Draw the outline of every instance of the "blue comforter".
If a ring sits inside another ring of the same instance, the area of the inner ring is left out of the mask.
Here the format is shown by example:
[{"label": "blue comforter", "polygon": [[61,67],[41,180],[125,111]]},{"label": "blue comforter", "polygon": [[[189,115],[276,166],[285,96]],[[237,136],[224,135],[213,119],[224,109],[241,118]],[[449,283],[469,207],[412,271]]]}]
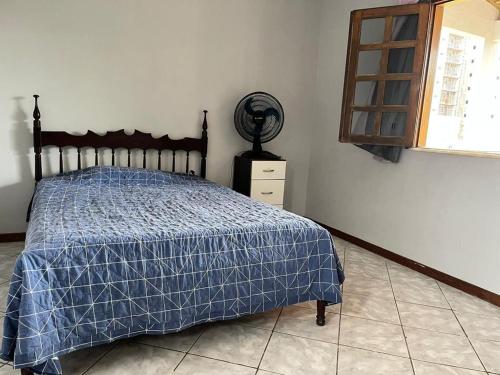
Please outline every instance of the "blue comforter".
[{"label": "blue comforter", "polygon": [[304,301],[320,299],[333,303],[341,302],[340,286],[344,277],[329,233],[312,221],[262,203],[254,201],[227,188],[196,177],[151,170],[108,167],[95,167],[40,180],[35,194],[25,249],[17,260],[10,286],[1,355],[4,360],[13,361],[15,367],[30,367],[37,373],[62,374],[58,357],[70,351],[140,334],[160,334],[177,331],[204,322],[234,318]]}]

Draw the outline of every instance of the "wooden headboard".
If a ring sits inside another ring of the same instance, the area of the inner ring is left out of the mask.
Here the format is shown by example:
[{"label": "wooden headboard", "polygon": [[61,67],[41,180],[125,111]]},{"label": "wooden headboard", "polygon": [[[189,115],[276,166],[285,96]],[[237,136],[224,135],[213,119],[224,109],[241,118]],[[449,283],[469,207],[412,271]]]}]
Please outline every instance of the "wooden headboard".
[{"label": "wooden headboard", "polygon": [[181,151],[186,153],[185,173],[189,173],[189,156],[192,151],[201,153],[200,176],[206,179],[206,163],[208,139],[207,130],[207,111],[203,110],[204,116],[201,138],[170,139],[168,134],[156,139],[149,133],[144,133],[136,130],[131,134],[126,134],[124,130],[108,131],[103,136],[89,130],[83,135],[76,135],[61,131],[42,131],[38,103],[39,95],[34,95],[35,100],[33,128],[35,161],[35,182],[41,181],[42,175],[42,147],[51,146],[59,147],[59,173],[64,172],[63,157],[63,148],[72,147],[77,149],[77,168],[81,170],[81,150],[85,148],[93,148],[95,152],[94,164],[99,166],[99,149],[104,148],[112,149],[112,165],[115,166],[115,149],[128,149],[128,167],[131,163],[131,150],[138,149],[143,150],[143,168],[146,168],[146,156],[147,150],[158,150],[158,169],[161,169],[161,154],[163,150],[172,150],[172,171],[176,172],[175,158],[176,152]]}]

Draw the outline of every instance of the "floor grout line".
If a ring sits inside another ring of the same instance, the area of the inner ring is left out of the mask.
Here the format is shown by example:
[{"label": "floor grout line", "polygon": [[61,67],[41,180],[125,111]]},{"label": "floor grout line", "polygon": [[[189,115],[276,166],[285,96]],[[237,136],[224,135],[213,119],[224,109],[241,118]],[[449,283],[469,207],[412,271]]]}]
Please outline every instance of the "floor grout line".
[{"label": "floor grout line", "polygon": [[420,304],[422,303],[409,302],[400,300],[396,300],[396,302],[410,304],[419,306],[423,306],[432,308],[439,309],[444,311],[448,311],[452,310],[452,308],[448,308],[435,306]]},{"label": "floor grout line", "polygon": [[[339,369],[340,349],[340,339],[341,331],[342,313],[342,309],[344,301],[344,289],[342,284],[342,303],[340,304],[339,313],[339,322],[337,338],[337,350],[335,375],[339,375]],[[346,254],[346,248],[344,248],[343,251],[343,262],[339,262],[341,263],[342,270],[344,274],[344,282],[346,277],[346,267],[347,263]]]},{"label": "floor grout line", "polygon": [[486,373],[489,374],[493,374],[493,373],[481,370],[473,369],[472,368],[460,367],[455,365],[439,363],[440,362],[434,362],[426,360],[416,359],[412,359],[412,362],[417,362],[431,364],[440,366],[449,367],[462,370],[465,370],[477,372],[478,374],[482,374]]},{"label": "floor grout line", "polygon": [[174,373],[180,365],[184,360],[192,349],[196,344],[201,337],[206,331],[209,328],[207,327],[203,327],[202,330],[196,339],[184,354],[182,358],[179,362],[175,367],[173,371]]},{"label": "floor grout line", "polygon": [[415,330],[419,330],[428,332],[432,332],[441,334],[446,335],[460,337],[464,337],[464,335],[456,333],[444,332],[432,329],[423,328],[409,325],[402,325],[403,327]]},{"label": "floor grout line", "polygon": [[370,349],[360,347],[344,344],[339,344],[339,347],[343,347],[360,350],[384,355],[401,359],[410,359],[409,357],[401,356],[402,355],[391,354],[386,352]]},{"label": "floor grout line", "polygon": [[[145,346],[170,351],[181,353],[186,353],[188,352],[177,349],[169,348],[157,345],[145,343],[137,341],[130,341],[129,344],[137,345],[141,346]],[[166,335],[168,335],[167,333]]]},{"label": "floor grout line", "polygon": [[[465,336],[468,340],[469,344],[474,352],[485,372],[487,372],[487,370],[484,364],[476,350],[470,339],[468,335],[457,316],[454,310],[452,308],[452,312],[455,317],[455,318],[463,331]],[[447,297],[446,296],[438,282],[438,286],[447,302],[450,306],[451,307]]]},{"label": "floor grout line", "polygon": [[[388,324],[396,326],[401,326],[401,324],[396,323],[387,321],[370,318],[357,316],[350,313],[344,313],[342,314],[351,318],[360,319],[364,320],[369,321],[375,322]],[[392,300],[391,302],[393,302]]]},{"label": "floor grout line", "polygon": [[225,363],[243,367],[258,370],[258,368],[253,366],[243,364],[234,362],[231,362],[227,360],[212,357],[204,355],[193,353],[184,352],[186,354],[183,358],[176,367],[175,366],[174,372],[176,371],[178,367],[185,358],[188,355],[203,358]]},{"label": "floor grout line", "polygon": [[[109,350],[106,351],[92,364],[83,372],[82,371],[81,375],[85,375],[86,374],[99,362],[115,348],[117,344],[115,342],[111,344]],[[63,370],[64,372],[64,369]]]},{"label": "floor grout line", "polygon": [[400,322],[401,327],[408,354],[409,359],[413,374],[416,375],[416,373],[414,367],[413,362],[408,344],[406,335],[405,331],[401,317],[399,310],[399,309],[393,287],[391,277],[389,270],[389,265],[388,267],[387,261],[385,265],[389,277],[389,281],[394,298],[394,301]]},{"label": "floor grout line", "polygon": [[280,317],[283,311],[284,307],[281,307],[280,311],[276,320],[271,331],[271,335],[270,335],[266,344],[263,352],[260,359],[259,363],[257,367],[257,372],[259,371],[260,367],[267,350],[268,346],[275,331],[274,331],[276,327]]}]

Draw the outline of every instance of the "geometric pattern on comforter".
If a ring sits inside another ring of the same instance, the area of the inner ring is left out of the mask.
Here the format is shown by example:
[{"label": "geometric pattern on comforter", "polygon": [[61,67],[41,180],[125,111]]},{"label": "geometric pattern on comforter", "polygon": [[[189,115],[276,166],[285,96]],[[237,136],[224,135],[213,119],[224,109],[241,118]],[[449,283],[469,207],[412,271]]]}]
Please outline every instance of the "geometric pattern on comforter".
[{"label": "geometric pattern on comforter", "polygon": [[15,368],[28,367],[40,374],[62,374],[58,357],[74,350],[141,334],[160,334],[179,331],[199,323],[234,318],[304,301],[321,299],[333,303],[341,302],[340,286],[344,277],[330,234],[313,221],[253,200],[230,189],[193,176],[150,170],[113,167],[94,167],[43,179],[38,184],[34,197],[25,248],[17,260],[7,302],[1,358],[13,362]]}]

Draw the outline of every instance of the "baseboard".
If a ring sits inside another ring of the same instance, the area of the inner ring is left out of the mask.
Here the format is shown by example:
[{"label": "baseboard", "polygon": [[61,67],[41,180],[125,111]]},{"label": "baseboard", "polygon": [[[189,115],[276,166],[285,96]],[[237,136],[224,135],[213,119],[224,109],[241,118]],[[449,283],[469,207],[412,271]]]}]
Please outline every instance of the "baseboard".
[{"label": "baseboard", "polygon": [[321,223],[317,222],[320,225],[327,229],[331,234],[361,247],[371,252],[433,278],[441,282],[500,307],[500,295],[485,289],[447,274],[441,271],[437,270],[415,261],[378,246],[364,240]]},{"label": "baseboard", "polygon": [[0,243],[7,242],[13,242],[24,241],[25,239],[26,234],[24,233],[3,233],[1,234],[0,235]]}]

